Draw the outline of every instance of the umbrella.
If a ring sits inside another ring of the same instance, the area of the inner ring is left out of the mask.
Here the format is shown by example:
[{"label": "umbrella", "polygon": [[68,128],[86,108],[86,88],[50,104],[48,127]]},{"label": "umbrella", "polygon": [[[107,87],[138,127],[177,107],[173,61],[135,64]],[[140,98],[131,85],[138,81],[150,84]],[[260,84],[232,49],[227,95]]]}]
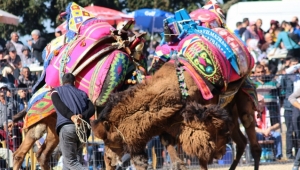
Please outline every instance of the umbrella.
[{"label": "umbrella", "polygon": [[166,18],[174,16],[173,14],[162,10],[156,9],[142,9],[134,11],[133,12],[128,15],[130,15],[134,16],[135,22],[135,26],[140,29],[145,30],[146,30],[152,33],[155,32],[163,32],[163,20]]},{"label": "umbrella", "polygon": [[[125,21],[129,20],[133,20],[133,17],[130,16],[119,11],[103,7],[99,6],[94,6],[93,4],[91,5],[83,8],[85,9],[89,12],[94,15],[98,18],[109,23],[109,24],[114,25],[119,24],[117,23]],[[66,27],[67,23],[66,21],[59,26],[57,28],[63,32],[61,33],[65,33],[66,31]]]},{"label": "umbrella", "polygon": [[0,9],[0,23],[15,25],[18,25],[19,21],[19,17],[16,16]]}]

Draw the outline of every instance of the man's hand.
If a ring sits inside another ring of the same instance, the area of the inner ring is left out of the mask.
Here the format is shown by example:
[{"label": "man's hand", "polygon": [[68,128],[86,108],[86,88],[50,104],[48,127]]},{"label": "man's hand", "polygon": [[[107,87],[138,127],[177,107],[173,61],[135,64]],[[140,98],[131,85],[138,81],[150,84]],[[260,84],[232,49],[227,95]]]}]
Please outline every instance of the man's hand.
[{"label": "man's hand", "polygon": [[74,124],[80,124],[81,122],[81,120],[76,117],[78,117],[82,118],[82,115],[78,114],[79,115],[74,115],[71,117],[71,121],[72,120]]},{"label": "man's hand", "polygon": [[265,137],[269,137],[271,135],[271,131],[269,127],[267,130],[266,128],[263,132],[263,134]]}]

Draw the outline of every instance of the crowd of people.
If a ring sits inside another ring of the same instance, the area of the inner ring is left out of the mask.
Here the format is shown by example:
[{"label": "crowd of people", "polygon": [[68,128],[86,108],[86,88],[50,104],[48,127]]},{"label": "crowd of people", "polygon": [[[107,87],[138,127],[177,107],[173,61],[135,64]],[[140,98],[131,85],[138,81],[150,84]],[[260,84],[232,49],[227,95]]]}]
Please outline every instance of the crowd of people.
[{"label": "crowd of people", "polygon": [[[282,150],[282,131],[279,130],[282,128],[281,119],[281,112],[284,112],[284,120],[287,131],[286,132],[286,147],[285,154],[287,159],[291,160],[295,160],[294,169],[298,169],[300,162],[300,120],[300,104],[297,99],[300,95],[300,78],[299,74],[300,68],[300,29],[298,17],[294,17],[289,21],[283,21],[280,23],[275,20],[271,20],[269,29],[264,31],[261,27],[263,22],[260,18],[255,21],[251,21],[247,18],[244,18],[242,22],[237,22],[236,26],[235,35],[241,38],[246,44],[255,61],[255,65],[252,71],[252,79],[257,88],[257,94],[262,108],[256,114],[256,118],[257,128],[256,126],[257,136],[259,141],[274,141],[270,143],[274,150],[274,156],[275,160],[281,160],[284,154]],[[262,154],[262,159],[264,162],[264,155]],[[295,153],[292,152],[294,147]]]},{"label": "crowd of people", "polygon": [[[257,128],[256,126],[257,136],[259,141],[273,141],[271,146],[274,147],[274,160],[281,160],[285,154],[286,159],[295,160],[294,168],[298,168],[300,165],[300,122],[296,120],[300,119],[300,104],[297,99],[300,95],[300,25],[297,17],[293,17],[290,21],[282,21],[281,24],[275,20],[271,20],[269,30],[263,30],[261,27],[264,22],[260,19],[254,21],[244,18],[242,22],[237,22],[234,33],[244,41],[255,60],[255,65],[252,71],[252,79],[256,86],[260,107],[256,114]],[[23,122],[15,123],[12,122],[20,119],[16,114],[26,110],[28,100],[31,96],[31,89],[37,81],[38,75],[30,71],[30,67],[34,65],[43,66],[42,52],[48,42],[41,36],[40,30],[32,30],[31,35],[32,39],[27,41],[28,46],[19,41],[19,36],[17,32],[12,32],[8,41],[4,44],[0,42],[0,141],[8,141],[7,147],[11,153],[13,153],[20,145],[22,141],[22,136],[21,131]],[[70,74],[62,88],[68,89],[63,91],[57,91],[52,95],[53,101],[60,101],[59,103],[54,102],[55,107],[60,114],[62,122],[58,123],[57,130],[60,138],[65,137],[62,135],[68,135],[74,138],[71,142],[77,145],[79,141],[74,133],[66,134],[74,130],[74,126],[68,124],[76,124],[77,119],[68,114],[72,112],[87,113],[87,118],[91,116],[93,110],[86,109],[90,103],[87,96],[82,95],[80,91],[73,89],[74,79]],[[77,110],[72,111],[68,110],[66,106],[71,105],[77,106],[76,101],[73,104],[70,100],[64,99],[62,93],[67,93],[71,95],[76,91],[78,102],[83,99],[87,105],[78,107]],[[284,117],[286,129],[286,150],[283,154],[282,145],[282,133],[280,130],[282,126],[280,119],[281,110],[284,110]],[[76,156],[75,152],[65,149],[67,144],[61,143],[60,151],[67,161],[76,161]],[[154,137],[147,145],[147,152],[149,156],[149,163],[151,163],[152,147],[155,142],[161,143]],[[7,160],[12,160],[12,154],[6,154],[6,150],[0,149],[0,157],[6,159],[8,155],[11,157]],[[148,49],[148,54],[153,55],[153,48],[159,44],[155,41],[151,44],[152,49]],[[157,154],[161,157],[167,157],[161,155],[165,151],[158,147]],[[91,147],[89,147],[86,162],[91,158]],[[54,36],[60,36],[61,32],[57,29]],[[79,169],[83,167],[77,161],[76,165]],[[35,145],[40,146],[39,140]],[[61,102],[66,105],[60,106]],[[59,131],[66,131],[64,134]]]}]

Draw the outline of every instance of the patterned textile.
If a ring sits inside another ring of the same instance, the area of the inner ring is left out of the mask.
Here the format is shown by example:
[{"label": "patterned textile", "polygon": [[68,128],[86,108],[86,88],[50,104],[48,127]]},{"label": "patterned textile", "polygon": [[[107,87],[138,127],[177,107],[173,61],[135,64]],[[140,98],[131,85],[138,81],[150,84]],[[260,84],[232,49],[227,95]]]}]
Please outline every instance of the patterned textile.
[{"label": "patterned textile", "polygon": [[[101,94],[97,96],[99,96],[96,101],[96,105],[101,106],[105,104],[109,96],[112,92],[116,91],[116,89],[122,85],[125,79],[125,77],[131,70],[128,69],[130,62],[129,58],[123,53],[117,51],[113,53],[109,56],[114,60],[110,60],[112,61],[106,63],[106,66],[102,66],[102,70],[98,71],[98,72],[102,74],[105,79],[105,81],[99,82],[94,83],[97,84],[102,84]],[[104,74],[104,69],[106,72],[106,74]]]},{"label": "patterned textile", "polygon": [[67,29],[72,31],[76,33],[78,33],[80,27],[83,23],[83,22],[87,20],[95,17],[94,15],[88,12],[88,11],[77,4],[73,2],[72,1],[69,8],[67,6],[67,14],[69,9],[70,11],[69,14],[68,18],[69,16],[67,27]]},{"label": "patterned textile", "polygon": [[[190,64],[184,59],[179,58],[180,63],[184,65],[183,66],[184,70],[190,74],[192,76],[196,83],[201,93],[203,98],[206,100],[212,99],[213,97],[213,96],[210,89],[207,85],[205,81],[203,79],[193,67],[191,64]],[[174,60],[170,60],[169,62],[174,63]]]},{"label": "patterned textile", "polygon": [[43,119],[48,116],[49,116],[54,113],[55,113],[55,109],[53,104],[52,103],[51,98],[51,94],[50,92],[46,92],[46,94],[38,101],[33,104],[27,112],[24,123],[24,128],[27,128]]},{"label": "patterned textile", "polygon": [[34,105],[32,104],[36,104],[35,103],[43,98],[47,92],[49,92],[51,89],[49,86],[45,85],[43,87],[38,90],[38,91],[34,93],[32,97],[30,99],[28,103],[28,106],[27,111]]},{"label": "patterned textile", "polygon": [[258,97],[257,98],[256,86],[252,80],[251,81],[250,77],[247,77],[245,80],[244,84],[241,86],[241,90],[248,95],[253,102],[255,106],[255,108],[258,112],[259,108]]},{"label": "patterned textile", "polygon": [[217,0],[209,0],[203,7],[203,9],[206,9],[211,11],[217,14],[221,20],[224,25],[225,25],[226,21],[225,22],[225,17],[224,13],[220,7],[219,2],[218,4]]},{"label": "patterned textile", "polygon": [[217,87],[224,90],[226,89],[229,78],[230,73],[228,67],[229,63],[219,50],[209,42],[202,37],[194,34],[189,36],[182,40],[180,44],[178,45],[180,52],[197,71],[201,75],[206,79]]}]

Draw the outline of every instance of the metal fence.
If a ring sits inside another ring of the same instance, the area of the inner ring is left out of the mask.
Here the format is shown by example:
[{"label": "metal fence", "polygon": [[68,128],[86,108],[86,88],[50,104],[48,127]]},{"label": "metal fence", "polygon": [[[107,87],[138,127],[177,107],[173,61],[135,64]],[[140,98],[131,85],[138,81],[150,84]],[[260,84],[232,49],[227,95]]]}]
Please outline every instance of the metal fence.
[{"label": "metal fence", "polygon": [[[296,138],[294,132],[287,134],[286,119],[285,114],[284,103],[287,102],[285,93],[280,93],[288,90],[290,90],[281,86],[282,78],[286,75],[280,75],[282,76],[271,77],[278,82],[278,91],[277,102],[267,106],[267,112],[266,119],[270,118],[269,125],[276,119],[278,119],[281,127],[275,131],[280,137],[271,138],[265,137],[259,138],[263,151],[261,158],[261,164],[266,163],[271,164],[285,161],[288,162],[293,162],[289,154],[295,155],[298,147]],[[2,148],[0,148],[0,168],[5,168],[12,167],[12,154],[19,146],[22,140],[22,121],[20,121],[16,124],[10,125],[8,120],[13,118],[14,115],[24,109],[26,102],[31,96],[30,89],[0,89],[0,117],[2,120],[0,126],[0,138],[2,142]],[[84,147],[82,156],[84,165],[90,169],[104,169],[105,167],[103,156],[104,156],[104,143],[100,140],[95,138],[92,133],[87,144]],[[154,137],[151,141],[149,141],[145,150],[149,158],[148,162],[151,169],[171,169],[172,163],[166,150],[162,145],[158,137]],[[222,159],[213,161],[213,164],[209,167],[229,167],[235,155],[235,144],[231,141],[227,146],[226,152]],[[176,148],[180,157],[190,169],[199,167],[198,159],[189,156],[184,153],[179,145]],[[57,147],[51,158],[50,164],[52,168],[57,170],[62,169],[62,161],[63,157]],[[248,144],[240,162],[239,166],[244,165],[252,165],[253,161]],[[118,169],[134,169],[130,161],[130,155],[126,154],[121,159]],[[29,159],[24,160],[22,168],[25,169],[39,169],[39,164],[32,165]],[[280,158],[276,159],[278,152],[278,146],[280,146],[277,141],[281,141],[281,150],[282,154]],[[35,143],[33,151],[35,151],[39,144],[45,141],[40,140]],[[241,124],[241,129],[243,132],[243,128]],[[7,129],[6,127],[13,127]]]}]

